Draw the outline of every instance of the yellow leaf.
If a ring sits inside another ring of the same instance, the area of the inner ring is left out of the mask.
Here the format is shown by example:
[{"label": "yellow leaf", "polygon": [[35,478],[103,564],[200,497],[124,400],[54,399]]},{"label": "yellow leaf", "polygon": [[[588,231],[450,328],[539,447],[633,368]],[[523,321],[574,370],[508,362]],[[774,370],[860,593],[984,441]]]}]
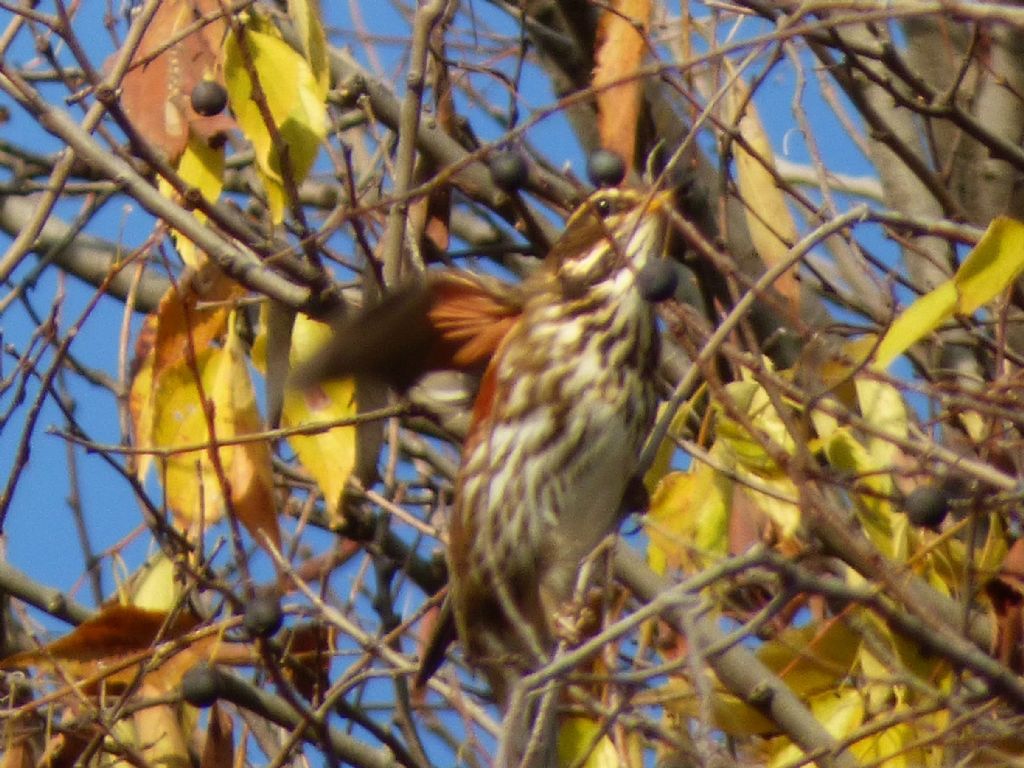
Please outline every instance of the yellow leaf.
[{"label": "yellow leaf", "polygon": [[847,428],[838,428],[831,433],[825,442],[825,450],[831,466],[840,471],[855,477],[855,487],[859,492],[854,496],[856,513],[867,534],[874,544],[889,557],[902,562],[906,559],[909,550],[908,531],[905,518],[893,514],[892,505],[886,500],[894,492],[888,451],[881,449],[875,454],[859,442]]},{"label": "yellow leaf", "polygon": [[198,189],[204,199],[212,203],[218,199],[223,188],[223,178],[225,163],[225,154],[223,146],[216,148],[210,146],[209,142],[193,137],[189,142],[178,164],[178,172],[182,179],[192,188]]},{"label": "yellow leaf", "polygon": [[857,658],[858,649],[861,645],[860,636],[841,620],[835,618],[824,625],[809,625],[804,627],[787,629],[758,649],[757,656],[767,667],[780,676],[797,695],[805,698],[832,690],[847,677]]},{"label": "yellow leaf", "polygon": [[[854,382],[860,409],[865,421],[877,429],[895,438],[905,439],[909,434],[907,411],[903,398],[898,389],[888,383],[864,378],[859,378]],[[880,466],[891,464],[899,448],[892,441],[881,437],[871,437],[870,442],[870,450]],[[889,453],[881,455],[882,450]]]},{"label": "yellow leaf", "polygon": [[[229,316],[229,305],[245,294],[245,289],[226,276],[214,262],[206,262],[201,268],[169,289],[162,299],[156,314],[148,315],[136,341],[136,354],[129,398],[129,411],[132,421],[134,446],[152,449],[156,396],[164,372],[171,367],[184,365],[192,350],[204,349],[224,334]],[[136,476],[143,480],[154,458],[149,454],[142,454],[136,460]]]},{"label": "yellow leaf", "polygon": [[[251,59],[280,140],[286,150],[293,181],[297,185],[304,180],[312,166],[327,131],[326,103],[319,83],[305,58],[281,39],[269,33],[247,30],[244,35],[244,43]],[[265,185],[273,223],[282,222],[286,201],[281,156],[273,136],[253,95],[253,84],[243,59],[237,35],[230,34],[225,45],[225,75],[230,105],[244,133],[254,146],[258,170]]]},{"label": "yellow leaf", "polygon": [[[155,394],[154,413],[153,446],[163,449],[209,441],[209,431],[194,373],[185,361],[165,370]],[[206,450],[176,454],[161,462],[164,466],[161,475],[168,503],[175,516],[185,521],[203,520],[207,524],[217,522],[223,516],[224,507],[221,489]],[[226,351],[215,347],[200,351],[196,362],[204,393],[210,394],[220,368],[226,366]]]},{"label": "yellow leaf", "polygon": [[[861,680],[859,690],[869,711],[876,712],[891,708],[899,695],[892,669],[879,659],[865,643],[859,648],[858,659]],[[892,634],[886,626],[872,616],[865,616],[864,621],[875,627],[875,642],[880,644],[887,641],[890,646],[894,640]]]},{"label": "yellow leaf", "polygon": [[988,532],[980,554],[972,565],[972,578],[978,579],[979,583],[983,583],[998,576],[1002,570],[1008,550],[1008,538],[1002,515],[997,512],[993,512],[988,515]]},{"label": "yellow leaf", "polygon": [[181,585],[176,579],[173,562],[162,553],[157,553],[143,568],[141,576],[130,597],[131,605],[150,611],[170,611],[179,604]]},{"label": "yellow leaf", "polygon": [[[929,733],[919,733],[912,723],[901,723],[880,731],[856,742],[851,746],[851,751],[861,764],[877,765],[881,768],[916,768],[927,765],[924,749],[907,749],[910,745]],[[906,707],[899,707],[896,711],[906,711]]]},{"label": "yellow leaf", "polygon": [[[228,458],[224,462],[225,467],[230,467],[231,508],[261,546],[266,546],[268,541],[280,550],[280,541],[272,471],[272,461],[269,443],[265,440],[242,443],[229,449]],[[248,366],[234,323],[230,323],[226,349],[230,365],[223,368],[216,392],[223,393],[223,400],[230,403],[223,426],[218,422],[219,435],[230,430],[232,436],[243,436],[261,431],[262,427]]]},{"label": "yellow leaf", "polygon": [[643,519],[649,536],[648,558],[653,569],[662,574],[669,565],[676,567],[698,558],[697,568],[706,565],[709,558],[700,555],[721,556],[727,555],[729,524],[729,512],[732,502],[732,481],[707,465],[697,463],[690,471],[673,473],[665,477],[652,496],[650,511]]},{"label": "yellow leaf", "polygon": [[[831,695],[849,675],[854,665],[861,642],[858,634],[841,621],[832,621],[824,625],[813,625],[786,630],[777,637],[761,646],[757,651],[758,658],[775,673],[801,698],[806,699]],[[715,725],[728,735],[738,738],[753,736],[770,736],[779,733],[778,725],[732,694],[723,690],[717,682],[711,701]],[[665,686],[667,706],[672,712],[691,718],[703,716],[704,703],[693,689],[691,683],[682,679],[674,679]]]},{"label": "yellow leaf", "polygon": [[[798,239],[796,224],[773,174],[774,156],[771,145],[755,107],[748,97],[749,92],[743,80],[737,77],[733,79],[728,95],[729,123],[736,126],[745,143],[733,143],[738,187],[744,207],[745,218],[754,248],[766,265],[773,266],[782,262],[788,257],[790,246]],[[795,270],[789,270],[775,282],[776,289],[793,302],[799,302],[799,287],[795,279]]]},{"label": "yellow leaf", "polygon": [[[294,435],[288,439],[294,448],[301,464],[312,474],[324,495],[332,522],[339,523],[339,507],[345,487],[355,465],[356,453],[356,426],[340,426],[315,435]],[[322,383],[303,392],[286,391],[281,424],[287,427],[308,427],[354,416],[357,412],[355,380],[346,379],[339,381]]]},{"label": "yellow leaf", "polygon": [[[795,443],[785,423],[774,408],[766,391],[754,381],[740,381],[726,385],[726,391],[736,409],[746,414],[754,428],[777,447],[791,454],[795,448]],[[779,474],[780,470],[763,446],[761,439],[750,434],[743,424],[730,418],[723,407],[716,420],[717,444],[725,445],[739,464],[751,472],[759,475],[768,476]]]},{"label": "yellow leaf", "polygon": [[[225,152],[223,146],[211,147],[209,141],[200,136],[191,134],[176,168],[182,179],[192,188],[198,189],[205,200],[215,203],[223,188],[223,178],[225,163]],[[201,268],[206,260],[206,255],[197,250],[194,244],[186,237],[176,230],[172,229],[171,233],[181,257],[185,264],[195,269]],[[178,196],[171,185],[162,177],[157,181],[161,193],[174,200]],[[193,215],[201,222],[206,222],[206,215],[197,210]]]},{"label": "yellow leaf", "polygon": [[[832,736],[840,740],[862,724],[865,714],[863,700],[857,690],[846,688],[815,696],[810,703],[812,712],[818,720]],[[785,739],[779,739],[775,745],[777,749],[768,764],[769,768],[777,768],[799,762],[804,755],[803,749]]]},{"label": "yellow leaf", "polygon": [[953,279],[959,293],[958,310],[961,314],[970,314],[994,298],[1011,284],[1024,268],[1024,223],[1001,215],[993,220],[980,240],[961,265]]},{"label": "yellow leaf", "polygon": [[580,766],[580,768],[619,768],[621,764],[616,750],[610,738],[603,733],[602,726],[596,721],[583,717],[567,717],[560,721],[557,746],[558,766]]},{"label": "yellow leaf", "polygon": [[[716,420],[716,440],[711,454],[736,473],[741,481],[749,481],[752,487],[743,487],[741,491],[777,524],[783,537],[788,538],[794,535],[800,521],[800,511],[795,501],[798,495],[795,485],[788,475],[780,469],[762,443],[762,437],[767,439],[778,448],[791,455],[795,449],[795,443],[784,422],[775,409],[762,386],[753,381],[740,381],[727,385],[727,391],[736,409],[745,413],[758,436],[752,435],[744,424],[727,416],[723,407]],[[774,493],[767,493],[757,487],[764,486]]]},{"label": "yellow leaf", "polygon": [[[331,523],[341,523],[339,511],[345,487],[356,465],[357,458],[358,428],[353,425],[335,427],[306,435],[294,435],[288,438],[301,464],[315,479],[323,494]],[[301,390],[285,389],[281,421],[283,427],[315,427],[357,415],[356,384],[354,378],[322,382]],[[300,314],[295,317],[289,361],[293,370],[322,347],[333,332],[331,327]],[[254,362],[263,370],[266,349],[266,325],[265,321],[253,347]]]},{"label": "yellow leaf", "polygon": [[316,80],[321,98],[325,98],[329,88],[330,74],[326,36],[321,21],[321,12],[318,0],[288,0],[288,13],[302,42],[304,53]]},{"label": "yellow leaf", "polygon": [[[752,736],[767,736],[778,732],[778,725],[733,694],[724,692],[718,692],[712,697],[711,708],[716,726],[725,734],[734,738],[748,738]],[[696,695],[692,699],[692,717],[702,716],[701,708],[697,703]]]},{"label": "yellow leaf", "polygon": [[898,317],[885,335],[876,353],[876,365],[884,368],[907,349],[956,313],[969,315],[996,297],[1009,286],[1024,269],[1024,223],[1001,215],[993,220],[982,237],[953,277],[916,301]]},{"label": "yellow leaf", "polygon": [[[165,493],[172,512],[182,523],[214,522],[222,517],[226,508],[224,496],[225,482],[231,493],[232,508],[262,546],[264,534],[277,546],[279,539],[274,503],[269,448],[263,440],[219,447],[217,454],[223,477],[219,475],[212,459],[212,447],[175,454],[165,460]],[[217,440],[223,442],[259,431],[261,427],[249,371],[235,334],[230,332],[226,348],[209,348],[200,352],[196,362],[200,377],[202,395],[208,398]],[[158,448],[171,448],[209,442],[211,438],[207,410],[191,365],[185,361],[165,371],[159,381],[155,408],[153,441]]]},{"label": "yellow leaf", "polygon": [[929,293],[919,298],[896,319],[884,336],[875,353],[875,364],[880,368],[884,368],[915,343],[935,329],[952,316],[957,306],[957,296],[956,287],[952,281],[947,281]]}]

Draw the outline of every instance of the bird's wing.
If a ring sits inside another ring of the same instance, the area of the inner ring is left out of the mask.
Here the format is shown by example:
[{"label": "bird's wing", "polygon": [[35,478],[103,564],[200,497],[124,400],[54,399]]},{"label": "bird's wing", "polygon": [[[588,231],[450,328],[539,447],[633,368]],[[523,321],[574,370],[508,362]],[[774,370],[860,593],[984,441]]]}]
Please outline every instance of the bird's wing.
[{"label": "bird's wing", "polygon": [[516,288],[495,279],[456,270],[438,272],[428,280],[430,303],[427,315],[430,327],[438,334],[439,343],[430,362],[437,368],[451,368],[457,370],[482,370],[522,314],[522,297]]},{"label": "bird's wing", "polygon": [[293,385],[303,387],[328,379],[364,375],[382,380],[400,390],[406,389],[427,371],[448,369],[471,372],[482,372],[507,333],[515,324],[522,310],[522,300],[518,289],[495,279],[456,270],[431,271],[425,281],[394,290],[378,304],[353,316],[346,317],[336,323],[332,339],[307,362],[297,369],[292,379]]}]

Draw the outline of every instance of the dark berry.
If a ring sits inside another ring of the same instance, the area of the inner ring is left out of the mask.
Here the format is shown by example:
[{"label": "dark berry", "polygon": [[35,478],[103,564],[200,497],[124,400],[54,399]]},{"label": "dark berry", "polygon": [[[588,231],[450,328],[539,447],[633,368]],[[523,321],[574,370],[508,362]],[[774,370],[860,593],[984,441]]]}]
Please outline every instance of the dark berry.
[{"label": "dark berry", "polygon": [[185,673],[181,681],[181,696],[184,701],[194,706],[202,708],[211,706],[221,696],[221,679],[217,670],[205,662],[200,662]]},{"label": "dark berry", "polygon": [[636,275],[636,285],[642,297],[648,302],[657,303],[670,299],[674,296],[678,283],[678,275],[674,264],[665,259],[650,259]]},{"label": "dark berry", "polygon": [[517,190],[526,183],[529,172],[527,163],[519,153],[514,151],[502,151],[491,155],[488,165],[492,178],[496,186],[504,191],[509,192]]},{"label": "dark berry", "polygon": [[625,178],[626,168],[623,159],[616,153],[606,149],[596,149],[588,156],[587,167],[588,177],[595,186],[602,187],[616,186]]},{"label": "dark berry", "polygon": [[243,626],[251,638],[267,638],[272,636],[281,628],[283,620],[283,614],[279,599],[276,595],[267,594],[258,596],[248,603],[245,609],[243,620]]},{"label": "dark berry", "polygon": [[228,95],[224,87],[220,84],[211,80],[201,80],[194,88],[191,95],[191,105],[196,112],[203,116],[212,116],[220,113],[226,108]]},{"label": "dark berry", "polygon": [[950,505],[950,494],[939,485],[927,484],[914,489],[906,498],[904,502],[904,509],[910,521],[917,526],[932,528],[936,528],[942,523],[949,511]]}]

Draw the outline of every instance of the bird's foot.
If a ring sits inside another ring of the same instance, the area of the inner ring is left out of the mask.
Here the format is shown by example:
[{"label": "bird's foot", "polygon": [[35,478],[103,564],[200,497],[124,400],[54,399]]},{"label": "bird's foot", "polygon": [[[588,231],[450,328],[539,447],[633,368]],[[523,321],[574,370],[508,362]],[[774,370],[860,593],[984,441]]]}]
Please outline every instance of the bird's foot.
[{"label": "bird's foot", "polygon": [[572,646],[577,645],[585,639],[593,635],[600,629],[601,605],[604,598],[603,590],[596,588],[592,588],[580,599],[574,599],[563,604],[555,616],[554,633],[558,640]]}]

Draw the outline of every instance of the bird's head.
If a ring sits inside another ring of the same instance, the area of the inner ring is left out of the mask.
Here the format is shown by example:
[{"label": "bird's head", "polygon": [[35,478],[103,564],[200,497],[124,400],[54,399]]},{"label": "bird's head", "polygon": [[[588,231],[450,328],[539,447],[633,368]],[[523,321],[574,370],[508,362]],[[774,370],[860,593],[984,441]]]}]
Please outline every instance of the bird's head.
[{"label": "bird's head", "polygon": [[596,191],[574,211],[548,257],[547,265],[567,295],[581,295],[601,283],[619,277],[624,270],[636,275],[651,260],[661,257],[664,250],[672,201],[671,190],[653,193],[637,190],[610,188]]}]

